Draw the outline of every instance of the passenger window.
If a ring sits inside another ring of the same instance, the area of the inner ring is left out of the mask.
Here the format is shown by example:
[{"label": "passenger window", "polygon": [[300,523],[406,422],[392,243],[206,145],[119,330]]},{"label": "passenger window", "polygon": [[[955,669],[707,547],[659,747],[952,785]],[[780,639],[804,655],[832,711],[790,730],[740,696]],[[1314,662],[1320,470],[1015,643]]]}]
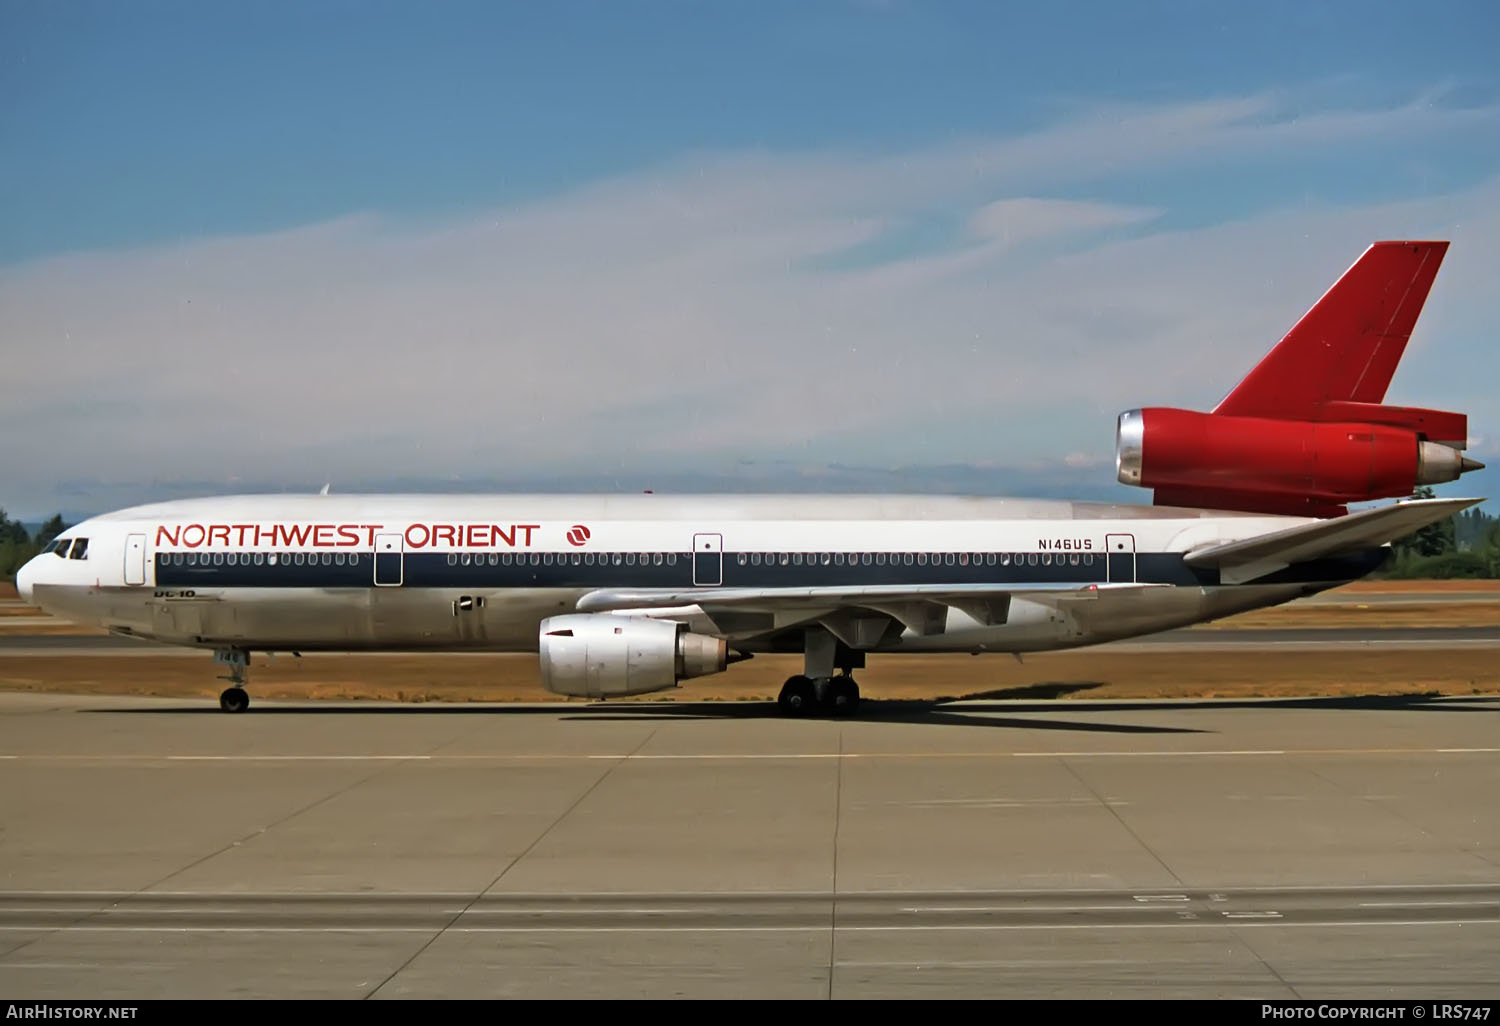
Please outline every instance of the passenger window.
[{"label": "passenger window", "polygon": [[626,553],[626,565],[630,566],[634,566],[636,562],[636,557],[635,553]]},{"label": "passenger window", "polygon": [[952,553],[946,553],[944,561],[947,566],[953,566],[955,563],[955,555]]},{"label": "passenger window", "polygon": [[903,561],[906,566],[910,566],[913,565],[914,559],[913,554],[909,552],[903,554]]},{"label": "passenger window", "polygon": [[[653,554],[652,562],[654,566],[659,566],[663,565],[663,554],[659,552]],[[745,565],[746,559],[745,554],[741,553],[739,557],[740,565]]]},{"label": "passenger window", "polygon": [[449,566],[453,566],[457,565],[458,557],[456,553],[449,553],[447,556],[447,563]]},{"label": "passenger window", "polygon": [[676,553],[668,553],[666,556],[666,561],[669,566],[675,565],[676,559]]},{"label": "passenger window", "polygon": [[918,553],[916,557],[917,565],[924,566],[927,564],[927,553]]},{"label": "passenger window", "polygon": [[759,566],[761,563],[761,554],[757,552],[751,554],[750,558],[752,566]]},{"label": "passenger window", "polygon": [[1033,566],[1038,565],[1038,554],[1034,552],[1028,554],[1027,557],[1028,565]]},{"label": "passenger window", "polygon": [[263,565],[265,558],[265,554],[256,551],[253,556],[253,563],[257,566]]},{"label": "passenger window", "polygon": [[237,565],[238,559],[238,553],[227,553],[226,559],[226,563],[231,566]]},{"label": "passenger window", "polygon": [[1080,557],[1078,553],[1074,553],[1069,556],[1070,565],[1076,566],[1080,564]]}]

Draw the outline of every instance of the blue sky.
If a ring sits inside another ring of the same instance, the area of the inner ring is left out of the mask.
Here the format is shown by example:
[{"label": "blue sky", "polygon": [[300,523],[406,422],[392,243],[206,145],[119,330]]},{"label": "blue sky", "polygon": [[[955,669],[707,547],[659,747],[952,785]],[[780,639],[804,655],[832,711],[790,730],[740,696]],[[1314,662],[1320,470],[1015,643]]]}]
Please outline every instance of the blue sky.
[{"label": "blue sky", "polygon": [[1210,406],[1374,237],[1453,237],[1454,247],[1391,399],[1470,412],[1480,458],[1494,448],[1498,362],[1492,352],[1500,163],[1500,9],[1491,4],[1306,4],[686,3],[4,3],[0,8],[0,327],[11,372],[0,386],[0,502],[15,511],[90,510],[178,492],[316,484],[629,487],[651,480],[714,487],[932,487],[1148,498],[1112,485],[1113,414],[1144,403]]}]

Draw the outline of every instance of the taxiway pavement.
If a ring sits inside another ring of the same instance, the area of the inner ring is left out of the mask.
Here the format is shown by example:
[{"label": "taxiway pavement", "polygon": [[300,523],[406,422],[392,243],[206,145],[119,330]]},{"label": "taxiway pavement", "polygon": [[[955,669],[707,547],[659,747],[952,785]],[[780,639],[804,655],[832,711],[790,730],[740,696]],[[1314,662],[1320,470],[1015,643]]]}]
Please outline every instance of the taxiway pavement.
[{"label": "taxiway pavement", "polygon": [[763,703],[453,706],[264,702],[230,717],[199,702],[0,693],[0,992],[12,998],[293,997],[999,997],[1494,998],[1500,995],[1500,815],[1500,699],[1411,697],[1179,702],[871,702],[859,721],[785,721]]}]

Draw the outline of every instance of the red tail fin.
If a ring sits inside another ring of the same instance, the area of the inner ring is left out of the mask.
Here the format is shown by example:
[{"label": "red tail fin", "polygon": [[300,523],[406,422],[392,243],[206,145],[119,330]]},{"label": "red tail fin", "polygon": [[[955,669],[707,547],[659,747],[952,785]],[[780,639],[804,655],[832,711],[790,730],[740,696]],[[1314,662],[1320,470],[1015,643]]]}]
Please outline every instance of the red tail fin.
[{"label": "red tail fin", "polygon": [[1222,415],[1318,420],[1320,406],[1328,401],[1378,404],[1382,401],[1449,245],[1442,241],[1385,241],[1374,243],[1213,411]]}]

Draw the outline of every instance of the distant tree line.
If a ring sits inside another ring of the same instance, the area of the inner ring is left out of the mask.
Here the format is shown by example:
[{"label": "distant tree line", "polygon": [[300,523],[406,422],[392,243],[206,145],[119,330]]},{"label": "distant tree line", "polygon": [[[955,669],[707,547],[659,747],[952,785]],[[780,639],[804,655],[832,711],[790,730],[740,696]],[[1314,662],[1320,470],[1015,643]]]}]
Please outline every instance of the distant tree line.
[{"label": "distant tree line", "polygon": [[[1455,516],[1423,528],[1411,535],[1393,543],[1393,555],[1378,576],[1403,579],[1461,578],[1500,578],[1500,517],[1490,516],[1474,507]],[[1432,488],[1422,487],[1415,495],[1419,498],[1434,498]]]},{"label": "distant tree line", "polygon": [[8,517],[4,510],[0,508],[0,576],[8,580],[13,578],[17,570],[26,562],[41,551],[68,527],[60,515],[55,515],[42,524],[35,535],[31,536],[23,524]]}]

